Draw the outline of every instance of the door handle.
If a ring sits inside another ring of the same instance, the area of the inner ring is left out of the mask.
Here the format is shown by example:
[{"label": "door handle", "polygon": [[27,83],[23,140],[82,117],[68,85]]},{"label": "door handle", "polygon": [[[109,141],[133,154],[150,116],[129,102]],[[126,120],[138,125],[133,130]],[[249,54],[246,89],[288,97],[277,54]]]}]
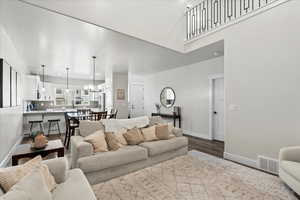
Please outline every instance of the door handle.
[{"label": "door handle", "polygon": [[217,111],[212,112],[215,114],[217,114]]}]

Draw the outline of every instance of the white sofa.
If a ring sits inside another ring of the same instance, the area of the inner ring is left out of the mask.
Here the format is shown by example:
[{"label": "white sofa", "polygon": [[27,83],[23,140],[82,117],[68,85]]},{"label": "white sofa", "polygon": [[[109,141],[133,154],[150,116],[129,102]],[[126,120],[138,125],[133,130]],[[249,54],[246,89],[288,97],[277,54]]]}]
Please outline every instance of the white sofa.
[{"label": "white sofa", "polygon": [[[58,185],[56,187],[52,192],[52,200],[82,200],[84,196],[84,200],[96,200],[94,193],[89,183],[83,173],[80,169],[75,169],[69,170],[67,160],[64,158],[57,158],[43,161],[48,167],[51,173],[54,177]],[[0,197],[5,194],[0,187]]]},{"label": "white sofa", "polygon": [[[139,145],[130,145],[121,148],[116,151],[102,152],[94,154],[92,145],[84,141],[85,132],[87,127],[83,130],[80,126],[80,134],[84,135],[73,136],[71,139],[71,148],[72,168],[80,168],[85,174],[90,183],[94,184],[141,169],[146,167],[178,156],[187,154],[188,150],[188,142],[187,138],[183,136],[181,129],[175,128],[172,131],[176,137],[168,140],[162,140],[150,142],[145,142]],[[149,125],[152,125],[158,121],[163,122],[160,118],[154,117],[156,118],[150,118]],[[104,128],[103,126],[98,124],[96,128]],[[128,124],[134,125],[131,119]],[[94,128],[88,127],[92,129]]]},{"label": "white sofa", "polygon": [[280,150],[279,159],[279,175],[282,181],[283,181],[295,192],[299,195],[300,195],[300,146],[296,146],[298,147],[289,147],[283,148]]}]

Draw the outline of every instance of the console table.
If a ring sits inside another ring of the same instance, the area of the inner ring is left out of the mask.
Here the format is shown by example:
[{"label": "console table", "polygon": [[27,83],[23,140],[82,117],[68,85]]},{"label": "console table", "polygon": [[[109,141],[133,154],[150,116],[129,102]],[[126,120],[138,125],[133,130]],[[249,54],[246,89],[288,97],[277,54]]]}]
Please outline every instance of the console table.
[{"label": "console table", "polygon": [[181,115],[179,114],[180,115],[173,113],[174,114],[160,113],[152,113],[152,116],[161,116],[163,118],[168,118],[173,119],[173,123],[175,128],[176,126],[176,119],[178,119],[179,128],[181,128]]}]

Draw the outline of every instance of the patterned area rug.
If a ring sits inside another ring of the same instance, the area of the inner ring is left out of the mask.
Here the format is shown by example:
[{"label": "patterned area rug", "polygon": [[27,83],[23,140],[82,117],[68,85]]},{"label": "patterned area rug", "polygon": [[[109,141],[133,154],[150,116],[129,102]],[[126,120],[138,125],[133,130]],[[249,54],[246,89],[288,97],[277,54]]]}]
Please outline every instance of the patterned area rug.
[{"label": "patterned area rug", "polygon": [[292,191],[287,188],[276,176],[271,175],[246,167],[196,151],[191,151],[188,155],[179,157],[133,173],[102,183],[93,186],[96,195],[99,200],[297,200]]}]

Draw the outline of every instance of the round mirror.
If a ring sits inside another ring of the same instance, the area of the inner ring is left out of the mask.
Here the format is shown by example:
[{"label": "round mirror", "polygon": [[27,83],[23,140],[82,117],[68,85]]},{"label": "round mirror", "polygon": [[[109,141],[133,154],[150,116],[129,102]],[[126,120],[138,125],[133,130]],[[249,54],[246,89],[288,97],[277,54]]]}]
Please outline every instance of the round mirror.
[{"label": "round mirror", "polygon": [[160,97],[160,101],[163,106],[167,108],[169,108],[173,106],[175,102],[176,97],[175,94],[174,90],[173,89],[169,87],[165,87],[161,92]]}]

